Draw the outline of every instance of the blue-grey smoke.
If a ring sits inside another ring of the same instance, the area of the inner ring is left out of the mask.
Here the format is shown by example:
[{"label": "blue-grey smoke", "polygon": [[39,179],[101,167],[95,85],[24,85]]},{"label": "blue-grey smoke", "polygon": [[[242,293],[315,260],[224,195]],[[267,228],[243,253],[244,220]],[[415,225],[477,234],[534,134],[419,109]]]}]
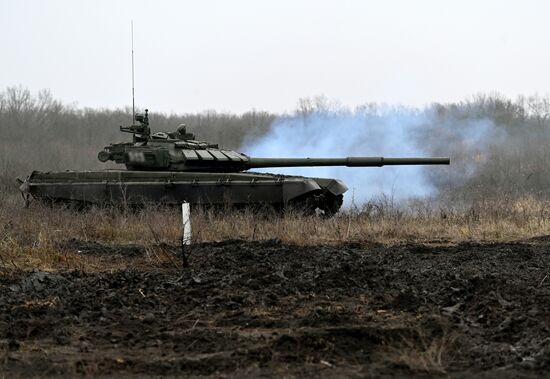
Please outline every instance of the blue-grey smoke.
[{"label": "blue-grey smoke", "polygon": [[[358,205],[381,195],[389,196],[396,201],[434,195],[437,191],[438,176],[453,177],[450,172],[456,165],[461,176],[474,174],[477,156],[492,142],[503,137],[490,119],[470,119],[460,120],[442,117],[432,109],[418,110],[406,108],[385,108],[350,111],[318,111],[282,117],[274,121],[269,132],[257,139],[246,141],[241,150],[252,156],[263,157],[337,157],[356,156],[419,157],[435,155],[451,157],[452,166],[387,166],[379,168],[318,167],[265,169],[260,171],[286,174],[319,177],[331,177],[340,179],[351,189],[345,197],[345,205],[350,205],[352,200]],[[455,157],[460,162],[452,162]]]}]

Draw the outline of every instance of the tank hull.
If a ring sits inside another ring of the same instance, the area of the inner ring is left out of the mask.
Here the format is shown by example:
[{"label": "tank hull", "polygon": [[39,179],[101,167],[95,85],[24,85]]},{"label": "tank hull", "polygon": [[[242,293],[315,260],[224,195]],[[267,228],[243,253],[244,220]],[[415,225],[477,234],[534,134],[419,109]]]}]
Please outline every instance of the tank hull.
[{"label": "tank hull", "polygon": [[149,203],[175,205],[185,201],[195,205],[233,206],[270,205],[282,209],[292,204],[306,204],[310,208],[325,208],[334,214],[340,206],[343,194],[348,189],[340,180],[333,179],[287,176],[251,172],[218,174],[201,172],[104,170],[106,171],[95,171],[33,172],[20,186],[21,191],[37,199],[54,202],[67,202],[112,205],[117,204],[138,206]]}]

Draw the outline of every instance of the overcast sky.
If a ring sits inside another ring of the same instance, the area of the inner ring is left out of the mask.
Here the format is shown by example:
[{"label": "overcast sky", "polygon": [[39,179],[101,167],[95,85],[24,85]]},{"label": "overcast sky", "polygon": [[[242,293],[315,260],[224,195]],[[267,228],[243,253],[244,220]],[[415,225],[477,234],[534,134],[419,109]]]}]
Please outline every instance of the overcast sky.
[{"label": "overcast sky", "polygon": [[136,104],[154,111],[183,113],[212,109],[236,112],[258,109],[281,112],[294,109],[300,97],[322,95],[350,106],[373,101],[394,104],[414,105],[461,100],[479,92],[498,92],[511,97],[550,92],[550,1],[465,0],[457,1],[430,0],[330,1],[311,0],[151,1],[0,0],[0,90],[19,84],[34,92],[47,87],[57,99],[83,107],[121,107],[131,105],[131,53],[130,22],[134,21]]}]

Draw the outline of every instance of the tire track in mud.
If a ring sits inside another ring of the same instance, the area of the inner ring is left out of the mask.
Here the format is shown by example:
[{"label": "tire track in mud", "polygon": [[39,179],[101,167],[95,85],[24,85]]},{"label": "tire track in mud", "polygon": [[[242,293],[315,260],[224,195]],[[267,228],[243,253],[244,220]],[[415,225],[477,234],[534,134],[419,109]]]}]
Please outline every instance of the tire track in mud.
[{"label": "tire track in mud", "polygon": [[[10,376],[81,375],[241,376],[362,376],[366,375],[401,376],[449,375],[466,377],[483,373],[485,377],[539,376],[550,367],[550,280],[544,278],[548,274],[550,239],[541,238],[511,243],[464,243],[453,246],[403,244],[390,247],[375,244],[307,247],[286,245],[276,241],[251,242],[231,241],[195,245],[191,257],[193,273],[201,279],[200,285],[177,280],[181,272],[173,268],[134,269],[110,272],[21,272],[0,278],[0,370]],[[115,260],[138,259],[147,252],[141,246],[116,246],[72,240],[59,242],[59,248],[110,257]]]}]

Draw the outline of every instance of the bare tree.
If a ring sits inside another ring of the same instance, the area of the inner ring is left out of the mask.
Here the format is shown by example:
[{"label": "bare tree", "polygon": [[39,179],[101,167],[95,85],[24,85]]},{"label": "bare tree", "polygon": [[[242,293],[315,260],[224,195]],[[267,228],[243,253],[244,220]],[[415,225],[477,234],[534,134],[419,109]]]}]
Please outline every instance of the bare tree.
[{"label": "bare tree", "polygon": [[540,128],[545,128],[547,124],[548,120],[550,116],[550,100],[548,96],[542,97],[536,94],[527,98],[527,105],[529,112],[530,116],[536,120],[537,124]]}]

